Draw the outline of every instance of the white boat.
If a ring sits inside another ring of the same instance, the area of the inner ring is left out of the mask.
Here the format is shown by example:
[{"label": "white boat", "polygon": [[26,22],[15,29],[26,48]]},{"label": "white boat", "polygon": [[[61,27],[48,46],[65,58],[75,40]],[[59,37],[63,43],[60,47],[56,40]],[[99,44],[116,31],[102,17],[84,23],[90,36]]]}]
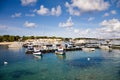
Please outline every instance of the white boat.
[{"label": "white boat", "polygon": [[57,47],[59,48],[55,51],[56,54],[60,54],[61,55],[65,54],[65,52],[63,48],[64,47],[59,46],[61,47]]},{"label": "white boat", "polygon": [[81,49],[84,51],[95,51],[95,48],[89,48],[85,47]]},{"label": "white boat", "polygon": [[36,55],[42,55],[41,51],[40,53],[40,48],[38,47],[34,47],[34,49],[33,54]]},{"label": "white boat", "polygon": [[37,55],[33,55],[36,60],[38,60],[42,59],[42,56]]},{"label": "white boat", "polygon": [[104,45],[99,46],[100,49],[107,50],[111,50],[113,48],[108,47],[110,46]]},{"label": "white boat", "polygon": [[28,45],[26,51],[26,53],[32,53],[34,50],[33,45]]},{"label": "white boat", "polygon": [[34,55],[41,55],[43,54],[39,51],[37,52],[33,52]]}]

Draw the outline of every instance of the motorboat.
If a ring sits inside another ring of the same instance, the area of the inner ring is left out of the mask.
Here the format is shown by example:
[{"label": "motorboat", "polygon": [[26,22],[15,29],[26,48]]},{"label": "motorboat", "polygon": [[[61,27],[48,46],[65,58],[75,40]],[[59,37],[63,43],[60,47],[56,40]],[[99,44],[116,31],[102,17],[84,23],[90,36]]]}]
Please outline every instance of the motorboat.
[{"label": "motorboat", "polygon": [[26,53],[32,53],[34,50],[33,45],[28,45],[26,51]]},{"label": "motorboat", "polygon": [[65,54],[65,52],[62,46],[59,46],[55,52],[56,54],[60,54],[61,55]]},{"label": "motorboat", "polygon": [[39,47],[34,47],[33,55],[42,55],[42,54]]},{"label": "motorboat", "polygon": [[102,45],[98,47],[101,49],[106,50],[111,50],[113,48],[109,48],[111,47],[106,45]]},{"label": "motorboat", "polygon": [[41,55],[43,54],[39,51],[35,52],[33,52],[33,55]]},{"label": "motorboat", "polygon": [[82,50],[85,51],[95,51],[95,48],[83,47]]},{"label": "motorboat", "polygon": [[36,55],[41,55],[43,54],[39,51],[33,51],[33,54]]}]

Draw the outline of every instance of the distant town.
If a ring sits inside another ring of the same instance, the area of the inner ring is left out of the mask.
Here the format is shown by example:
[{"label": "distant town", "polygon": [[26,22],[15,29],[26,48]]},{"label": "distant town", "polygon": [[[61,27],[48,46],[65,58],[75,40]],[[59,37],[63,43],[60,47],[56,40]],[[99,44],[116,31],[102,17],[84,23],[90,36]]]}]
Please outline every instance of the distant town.
[{"label": "distant town", "polygon": [[17,36],[11,35],[0,35],[0,42],[7,42],[20,41],[24,41],[30,39],[61,39],[59,40],[64,41],[77,40],[120,40],[120,38],[116,38],[112,39],[113,38],[109,39],[111,38],[107,39],[101,38],[103,39],[99,38],[78,38],[80,37],[76,38],[66,38],[62,37],[50,36],[52,37],[46,36],[21,36],[23,37],[16,35]]},{"label": "distant town", "polygon": [[73,48],[71,49],[76,48],[80,48],[84,46],[85,47],[95,48],[99,48],[101,45],[108,46],[115,49],[120,49],[120,38],[114,39],[106,39],[90,38],[67,38],[52,36],[53,37],[43,36],[21,36],[23,37],[19,36],[8,35],[4,35],[0,36],[0,45],[8,45],[8,47],[11,45],[15,44],[19,44],[17,43],[20,42],[19,46],[26,46],[26,43],[28,47],[28,44],[39,45],[46,45],[44,46],[51,45],[53,48],[53,45],[63,45],[65,48],[67,44],[67,48]]}]

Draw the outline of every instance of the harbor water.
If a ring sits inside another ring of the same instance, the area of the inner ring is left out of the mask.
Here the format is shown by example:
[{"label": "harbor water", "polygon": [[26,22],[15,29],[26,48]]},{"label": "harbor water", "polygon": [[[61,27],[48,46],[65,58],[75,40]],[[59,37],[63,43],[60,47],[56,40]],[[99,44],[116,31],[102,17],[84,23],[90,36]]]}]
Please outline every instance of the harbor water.
[{"label": "harbor water", "polygon": [[[95,51],[88,52],[80,50],[76,51],[67,51],[65,55],[57,55],[54,53],[47,53],[42,55],[44,56],[35,56],[31,54],[25,54],[25,48],[17,49],[19,48],[9,48],[1,46],[0,47],[0,80],[120,80],[120,50],[112,50],[112,51],[96,49]],[[7,64],[3,64],[6,60]]]}]

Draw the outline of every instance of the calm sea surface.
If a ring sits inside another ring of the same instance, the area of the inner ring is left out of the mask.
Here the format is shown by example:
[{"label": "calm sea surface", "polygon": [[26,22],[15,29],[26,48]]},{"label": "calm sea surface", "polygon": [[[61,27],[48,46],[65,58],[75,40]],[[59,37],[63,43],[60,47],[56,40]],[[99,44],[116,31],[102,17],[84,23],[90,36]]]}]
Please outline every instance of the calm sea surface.
[{"label": "calm sea surface", "polygon": [[[67,53],[63,56],[61,55],[57,55],[53,53],[49,53],[43,54],[43,57],[40,57],[34,56],[31,54],[25,54],[25,50],[24,48],[20,49],[9,49],[5,47],[0,46],[0,80],[120,80],[120,50],[116,50],[108,51],[97,49],[95,51],[91,52],[78,51],[74,51],[66,52]],[[4,61],[6,61],[9,63],[6,65],[4,65]]]}]

